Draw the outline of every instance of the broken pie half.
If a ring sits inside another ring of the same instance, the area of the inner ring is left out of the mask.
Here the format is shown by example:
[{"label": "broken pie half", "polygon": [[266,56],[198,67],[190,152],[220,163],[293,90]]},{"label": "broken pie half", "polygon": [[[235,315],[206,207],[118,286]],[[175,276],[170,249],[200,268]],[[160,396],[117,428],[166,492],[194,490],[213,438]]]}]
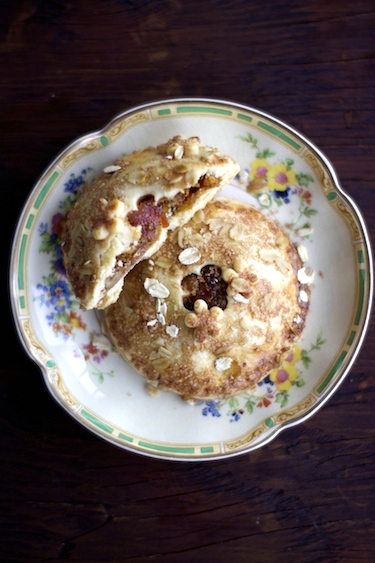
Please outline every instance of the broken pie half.
[{"label": "broken pie half", "polygon": [[202,146],[198,137],[175,136],[164,144],[137,151],[121,158],[105,169],[82,193],[67,218],[62,238],[62,248],[66,273],[73,290],[83,309],[102,309],[116,301],[122,289],[124,277],[142,260],[149,258],[158,250],[166,239],[168,232],[184,224],[213,198],[220,188],[232,180],[239,170],[239,166],[233,159],[212,147]]}]

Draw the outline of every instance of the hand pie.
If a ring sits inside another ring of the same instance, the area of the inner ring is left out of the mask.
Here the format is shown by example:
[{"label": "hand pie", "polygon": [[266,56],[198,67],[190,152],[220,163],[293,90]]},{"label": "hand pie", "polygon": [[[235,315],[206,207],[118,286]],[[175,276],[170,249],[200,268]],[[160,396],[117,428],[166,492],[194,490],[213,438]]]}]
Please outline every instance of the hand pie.
[{"label": "hand pie", "polygon": [[62,248],[67,277],[77,298],[84,309],[103,308],[116,301],[121,290],[124,277],[139,262],[152,256],[164,242],[168,232],[184,224],[213,198],[219,189],[231,180],[239,170],[238,164],[215,148],[201,146],[199,138],[176,136],[164,144],[133,153],[119,159],[109,167],[85,189],[68,215],[62,239]]},{"label": "hand pie", "polygon": [[217,197],[194,215],[188,223],[172,232],[158,252],[149,260],[141,262],[126,277],[123,290],[117,302],[106,309],[104,313],[107,330],[117,350],[130,365],[147,379],[151,385],[180,394],[185,399],[213,399],[229,397],[243,391],[249,391],[274,368],[279,366],[293,347],[303,329],[309,304],[309,288],[298,281],[303,265],[295,247],[279,225],[259,211],[248,205],[230,199]]}]

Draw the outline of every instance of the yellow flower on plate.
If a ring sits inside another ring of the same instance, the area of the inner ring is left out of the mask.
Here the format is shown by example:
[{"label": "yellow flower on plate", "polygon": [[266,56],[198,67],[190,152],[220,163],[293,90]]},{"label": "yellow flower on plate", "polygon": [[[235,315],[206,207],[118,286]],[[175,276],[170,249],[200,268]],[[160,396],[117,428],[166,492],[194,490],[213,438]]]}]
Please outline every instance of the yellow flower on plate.
[{"label": "yellow flower on plate", "polygon": [[298,369],[294,366],[301,358],[301,350],[297,345],[286,357],[282,363],[279,367],[272,370],[269,376],[270,380],[275,384],[277,388],[280,392],[287,391],[291,388],[292,384],[297,378],[299,374]]},{"label": "yellow flower on plate", "polygon": [[286,361],[290,363],[295,364],[301,360],[302,352],[301,348],[297,345],[295,345],[293,349],[288,354],[284,359],[284,361]]},{"label": "yellow flower on plate", "polygon": [[270,189],[278,191],[284,191],[291,185],[296,183],[296,175],[294,171],[290,169],[288,169],[286,165],[282,163],[279,163],[274,165],[269,169],[267,177],[268,181],[268,185]]},{"label": "yellow flower on plate", "polygon": [[253,181],[257,179],[266,180],[268,171],[271,167],[271,166],[267,161],[266,159],[256,158],[251,162],[250,167],[251,165],[250,176],[250,181]]}]

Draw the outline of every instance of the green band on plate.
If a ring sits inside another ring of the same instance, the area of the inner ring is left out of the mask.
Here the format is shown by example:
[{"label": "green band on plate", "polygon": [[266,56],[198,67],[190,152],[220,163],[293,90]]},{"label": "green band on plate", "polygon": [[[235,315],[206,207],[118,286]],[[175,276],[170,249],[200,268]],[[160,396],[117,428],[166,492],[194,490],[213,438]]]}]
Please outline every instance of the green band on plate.
[{"label": "green band on plate", "polygon": [[185,447],[171,446],[167,446],[140,441],[139,446],[149,449],[165,452],[174,453],[194,453],[196,448],[192,447]]},{"label": "green band on plate", "polygon": [[254,119],[252,117],[245,114],[239,113],[237,114],[237,118],[248,122],[250,122]]},{"label": "green band on plate", "polygon": [[89,421],[102,430],[110,434],[112,434],[114,429],[102,421],[98,419],[85,410],[83,410],[85,409],[81,410],[81,415],[83,416]]},{"label": "green band on plate", "polygon": [[362,313],[364,301],[365,287],[365,270],[361,269],[359,271],[359,294],[357,310],[354,323],[356,325],[358,325],[360,321]]},{"label": "green band on plate", "polygon": [[19,291],[24,289],[24,272],[25,256],[25,252],[28,236],[24,234],[21,239],[20,248],[19,260],[18,267],[18,287]]},{"label": "green band on plate", "polygon": [[227,110],[219,108],[211,107],[189,106],[182,106],[177,108],[177,113],[210,113],[214,114],[231,116],[233,112],[231,110]]},{"label": "green band on plate", "polygon": [[45,197],[57,178],[60,174],[58,171],[55,171],[44,184],[36,199],[34,206],[38,210],[40,206]]},{"label": "green band on plate", "polygon": [[268,132],[273,134],[275,136],[284,141],[297,150],[301,150],[301,145],[299,144],[291,138],[281,131],[273,126],[261,121],[258,121],[258,126]]},{"label": "green band on plate", "polygon": [[323,392],[327,386],[331,381],[337,372],[341,367],[347,355],[347,351],[342,351],[339,357],[330,371],[325,379],[320,385],[317,389],[317,391],[319,394]]}]

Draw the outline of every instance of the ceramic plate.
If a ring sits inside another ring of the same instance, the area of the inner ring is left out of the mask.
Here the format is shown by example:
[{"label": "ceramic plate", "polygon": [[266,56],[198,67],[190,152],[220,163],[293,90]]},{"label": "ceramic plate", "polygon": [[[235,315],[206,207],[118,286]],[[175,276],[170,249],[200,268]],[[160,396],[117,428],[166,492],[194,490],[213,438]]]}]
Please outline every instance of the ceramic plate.
[{"label": "ceramic plate", "polygon": [[[148,104],[126,111],[101,130],[76,140],[54,160],[37,183],[25,205],[15,237],[11,266],[11,292],[13,311],[20,337],[29,354],[41,368],[47,387],[60,405],[79,422],[102,438],[122,448],[148,456],[178,460],[205,460],[223,458],[250,451],[267,443],[283,429],[303,421],[323,405],[347,374],[359,350],[369,318],[372,292],[372,269],[368,238],[362,218],[354,203],[345,195],[329,162],[310,142],[286,124],[258,110],[229,102],[205,99],[176,99]],[[62,221],[84,185],[120,155],[166,141],[176,134],[200,137],[202,143],[217,147],[237,160],[242,172],[222,191],[224,195],[248,202],[275,218],[285,229],[295,243],[305,248],[308,268],[313,276],[311,288],[311,305],[302,339],[281,367],[270,374],[251,395],[241,394],[231,399],[187,404],[176,395],[164,392],[155,397],[146,392],[145,380],[130,368],[111,347],[101,332],[100,323],[95,313],[81,311],[65,278],[59,241]]]}]

